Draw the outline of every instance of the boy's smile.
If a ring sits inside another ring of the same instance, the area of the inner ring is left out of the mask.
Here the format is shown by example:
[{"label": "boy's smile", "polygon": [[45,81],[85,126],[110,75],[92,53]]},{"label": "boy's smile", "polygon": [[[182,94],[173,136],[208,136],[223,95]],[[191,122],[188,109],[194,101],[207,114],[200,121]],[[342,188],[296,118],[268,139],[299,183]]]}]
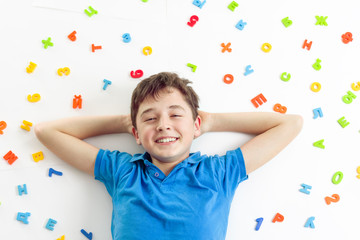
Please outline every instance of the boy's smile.
[{"label": "boy's smile", "polygon": [[193,118],[192,111],[179,90],[174,88],[166,88],[161,90],[156,98],[148,97],[140,104],[138,114],[136,118],[137,129],[133,128],[133,133],[136,139],[137,143],[142,145],[147,152],[151,155],[153,164],[160,168],[166,175],[179,163],[188,157],[193,139],[200,135],[200,119],[198,115],[195,121]]}]

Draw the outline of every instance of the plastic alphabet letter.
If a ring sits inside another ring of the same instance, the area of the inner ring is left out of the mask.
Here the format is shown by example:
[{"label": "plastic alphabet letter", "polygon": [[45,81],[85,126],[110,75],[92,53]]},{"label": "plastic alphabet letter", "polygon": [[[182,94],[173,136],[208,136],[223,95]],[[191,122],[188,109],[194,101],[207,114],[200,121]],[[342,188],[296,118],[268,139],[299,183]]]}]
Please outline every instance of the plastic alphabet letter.
[{"label": "plastic alphabet letter", "polygon": [[42,151],[32,154],[33,160],[36,162],[38,162],[44,159],[44,156]]},{"label": "plastic alphabet letter", "polygon": [[51,168],[50,167],[48,176],[51,177],[52,177],[52,174],[59,175],[57,176],[61,176],[64,174],[62,172],[54,170],[55,169]]},{"label": "plastic alphabet letter", "polygon": [[311,87],[310,87],[313,92],[319,92],[321,88],[321,84],[317,82],[315,82],[311,84]]},{"label": "plastic alphabet letter", "polygon": [[26,194],[27,195],[28,194],[27,189],[26,183],[25,185],[24,183],[22,188],[21,185],[18,185],[18,190],[19,196],[22,196],[22,194]]},{"label": "plastic alphabet letter", "polygon": [[28,212],[24,213],[18,212],[17,216],[17,220],[23,222],[25,224],[29,224],[28,217],[32,214]]},{"label": "plastic alphabet letter", "polygon": [[40,94],[36,94],[38,93],[31,95],[33,96],[29,95],[27,96],[27,100],[30,102],[34,102],[32,103],[40,101],[41,98]]},{"label": "plastic alphabet letter", "polygon": [[273,109],[276,113],[277,112],[284,114],[286,113],[287,109],[286,107],[281,105],[282,104],[275,104]]},{"label": "plastic alphabet letter", "polygon": [[234,1],[232,1],[228,6],[228,8],[232,11],[234,11],[237,6],[238,8],[238,3]]},{"label": "plastic alphabet letter", "polygon": [[328,17],[329,16],[315,16],[317,21],[315,25],[325,26],[329,26],[328,25],[326,22],[326,21]]},{"label": "plastic alphabet letter", "polygon": [[197,66],[190,63],[188,63],[187,66],[192,68],[192,72],[195,72],[197,68]]},{"label": "plastic alphabet letter", "polygon": [[352,33],[350,32],[346,32],[346,33],[342,35],[342,39],[343,43],[347,44],[353,40],[352,35]]},{"label": "plastic alphabet letter", "polygon": [[237,28],[242,31],[244,28],[246,24],[247,26],[247,24],[245,21],[244,23],[242,19],[236,24],[236,28]]},{"label": "plastic alphabet letter", "polygon": [[126,33],[122,35],[123,41],[123,42],[128,43],[131,41],[131,37],[129,33]]},{"label": "plastic alphabet letter", "polygon": [[255,229],[257,232],[260,228],[263,221],[263,218],[257,218],[256,220],[257,224]]},{"label": "plastic alphabet letter", "polygon": [[306,194],[310,194],[310,191],[307,190],[312,189],[312,186],[306,185],[307,184],[302,184],[300,185],[304,188],[299,189],[299,191]]},{"label": "plastic alphabet letter", "polygon": [[333,202],[335,203],[339,201],[340,199],[339,195],[337,194],[333,194],[332,196],[333,198],[326,196],[328,197],[325,197],[326,204],[329,205],[330,205],[332,201]]},{"label": "plastic alphabet letter", "polygon": [[6,122],[4,121],[0,121],[0,132],[1,136],[3,133],[2,129],[3,131],[7,126]]},{"label": "plastic alphabet letter", "polygon": [[316,142],[313,143],[313,146],[323,149],[325,149],[325,146],[323,145],[324,139],[320,140]]},{"label": "plastic alphabet letter", "polygon": [[278,222],[282,222],[284,220],[284,216],[279,213],[277,213],[272,221],[273,223]]},{"label": "plastic alphabet letter", "polygon": [[288,19],[290,18],[287,17],[281,20],[283,24],[286,28],[292,25],[292,21]]},{"label": "plastic alphabet letter", "polygon": [[198,16],[194,15],[193,14],[190,18],[190,20],[191,21],[187,22],[187,26],[188,24],[191,28],[192,27],[196,24],[197,20],[198,22],[199,20]]},{"label": "plastic alphabet letter", "polygon": [[272,48],[271,44],[267,43],[264,43],[261,48],[262,50],[263,51],[267,53],[268,51],[269,53]]},{"label": "plastic alphabet letter", "polygon": [[139,78],[143,76],[143,71],[139,69],[139,70],[134,71],[136,72],[132,71],[130,73],[131,77],[134,78]]},{"label": "plastic alphabet letter", "polygon": [[312,228],[315,228],[314,222],[313,222],[315,219],[315,217],[310,217],[305,224],[305,227],[310,228],[308,227]]},{"label": "plastic alphabet letter", "polygon": [[226,51],[230,52],[233,50],[230,48],[231,44],[232,43],[227,43],[226,46],[223,42],[221,45],[223,47],[222,52],[224,53]]},{"label": "plastic alphabet letter", "polygon": [[73,109],[79,108],[80,110],[82,107],[82,100],[81,95],[78,96],[74,95],[73,104]]},{"label": "plastic alphabet letter", "polygon": [[290,72],[288,75],[286,72],[283,72],[281,75],[281,80],[286,82],[290,80],[291,76]]},{"label": "plastic alphabet letter", "polygon": [[78,32],[74,31],[72,33],[68,35],[68,38],[72,41],[76,41],[76,35],[74,35]]},{"label": "plastic alphabet letter", "polygon": [[42,40],[43,45],[44,43],[44,48],[47,49],[49,45],[50,46],[51,46],[55,45],[51,42],[51,38],[50,37],[46,40]]},{"label": "plastic alphabet letter", "polygon": [[30,127],[32,126],[32,123],[25,120],[23,120],[23,124],[25,124],[20,126],[20,127],[25,130],[28,131],[30,131]]},{"label": "plastic alphabet letter", "polygon": [[257,108],[264,103],[268,101],[267,100],[263,95],[264,94],[260,94],[258,95],[254,98],[251,101],[256,108]]},{"label": "plastic alphabet letter", "polygon": [[343,177],[343,173],[340,171],[339,171],[335,173],[332,178],[332,183],[336,185],[340,183],[342,181]]},{"label": "plastic alphabet letter", "polygon": [[103,81],[104,83],[103,90],[107,90],[106,89],[109,84],[110,86],[112,82],[108,80],[104,79]]},{"label": "plastic alphabet letter", "polygon": [[102,49],[102,46],[95,46],[93,43],[92,46],[92,52],[96,52],[94,51],[97,50]]},{"label": "plastic alphabet letter", "polygon": [[90,17],[93,15],[98,13],[97,10],[94,9],[90,6],[87,8],[91,11],[90,12],[86,9],[83,11]]},{"label": "plastic alphabet letter", "polygon": [[360,166],[357,168],[357,172],[359,175],[357,175],[357,178],[360,179]]},{"label": "plastic alphabet letter", "polygon": [[37,65],[38,64],[36,64],[32,62],[30,62],[29,67],[26,68],[27,73],[32,73],[35,69]]},{"label": "plastic alphabet letter", "polygon": [[47,229],[53,231],[54,229],[54,227],[57,222],[57,221],[50,218],[47,223],[46,226]]},{"label": "plastic alphabet letter", "polygon": [[11,152],[13,151],[10,151],[4,156],[3,157],[11,166],[14,162],[15,161],[19,158],[13,153]]},{"label": "plastic alphabet letter", "polygon": [[147,56],[147,55],[151,55],[152,53],[152,48],[149,46],[147,46],[143,48],[143,54]]},{"label": "plastic alphabet letter", "polygon": [[303,44],[303,47],[301,48],[305,49],[305,46],[309,52],[309,50],[310,50],[312,45],[312,41],[311,40],[308,44],[307,40],[308,39],[306,39]]},{"label": "plastic alphabet letter", "polygon": [[249,66],[246,66],[246,70],[244,74],[246,76],[254,72],[254,71],[255,70],[251,69],[251,65],[247,65]]},{"label": "plastic alphabet letter", "polygon": [[347,104],[349,104],[353,101],[352,100],[356,98],[356,95],[350,91],[348,91],[346,96],[345,94],[342,98],[343,102]]},{"label": "plastic alphabet letter", "polygon": [[93,234],[92,236],[92,232],[87,233],[84,229],[81,229],[81,233],[87,238],[90,240],[92,240]]},{"label": "plastic alphabet letter", "polygon": [[65,240],[65,235],[64,235],[62,236],[61,237],[61,238],[56,239],[58,240]]},{"label": "plastic alphabet letter", "polygon": [[321,108],[315,108],[317,109],[313,109],[314,116],[313,119],[316,119],[318,117],[323,117],[323,114]]},{"label": "plastic alphabet letter", "polygon": [[67,67],[63,67],[65,68],[59,68],[57,72],[59,76],[63,76],[64,73],[66,76],[70,74],[70,69]]},{"label": "plastic alphabet letter", "polygon": [[357,82],[357,84],[353,83],[351,85],[352,90],[357,91],[359,91],[360,89],[360,82]]},{"label": "plastic alphabet letter", "polygon": [[226,74],[223,79],[223,81],[227,84],[231,84],[232,83],[234,79],[233,75],[229,74]]},{"label": "plastic alphabet letter", "polygon": [[350,124],[350,123],[346,121],[345,117],[343,117],[339,119],[338,122],[342,127],[343,128],[344,128]]},{"label": "plastic alphabet letter", "polygon": [[321,60],[319,59],[318,59],[315,61],[317,62],[312,65],[315,70],[319,71],[321,69],[321,65],[320,64]]},{"label": "plastic alphabet letter", "polygon": [[205,0],[202,2],[199,0],[194,0],[193,3],[193,4],[201,9],[206,2],[206,0]]}]

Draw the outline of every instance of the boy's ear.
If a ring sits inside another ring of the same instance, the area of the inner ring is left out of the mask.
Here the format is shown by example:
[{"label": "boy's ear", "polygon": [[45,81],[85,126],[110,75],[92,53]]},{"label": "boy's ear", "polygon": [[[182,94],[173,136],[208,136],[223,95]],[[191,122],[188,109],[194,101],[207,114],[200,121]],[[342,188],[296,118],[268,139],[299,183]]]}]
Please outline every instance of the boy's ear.
[{"label": "boy's ear", "polygon": [[201,123],[201,119],[199,115],[198,115],[195,120],[194,125],[194,138],[196,138],[200,136],[201,135],[201,131],[200,127]]},{"label": "boy's ear", "polygon": [[132,133],[135,138],[136,141],[138,145],[141,145],[141,141],[140,141],[138,132],[133,125],[132,129]]}]

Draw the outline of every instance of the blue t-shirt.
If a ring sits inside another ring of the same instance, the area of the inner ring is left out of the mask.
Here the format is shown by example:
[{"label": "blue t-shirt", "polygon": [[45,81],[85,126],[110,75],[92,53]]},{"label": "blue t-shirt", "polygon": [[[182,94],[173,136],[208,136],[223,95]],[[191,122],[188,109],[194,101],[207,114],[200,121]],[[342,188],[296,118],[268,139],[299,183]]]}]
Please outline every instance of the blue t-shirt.
[{"label": "blue t-shirt", "polygon": [[161,170],[151,163],[151,158],[148,153],[132,155],[124,152],[104,150],[100,149],[96,159],[94,173],[96,179],[104,183],[112,199],[113,205],[112,224],[111,228],[113,239],[118,240],[185,240],[195,239],[218,240],[225,239],[231,202],[238,184],[247,178],[243,156],[241,151],[239,147],[235,150],[229,151],[223,156],[213,156],[201,155],[200,152],[192,153],[172,170],[166,177]]}]

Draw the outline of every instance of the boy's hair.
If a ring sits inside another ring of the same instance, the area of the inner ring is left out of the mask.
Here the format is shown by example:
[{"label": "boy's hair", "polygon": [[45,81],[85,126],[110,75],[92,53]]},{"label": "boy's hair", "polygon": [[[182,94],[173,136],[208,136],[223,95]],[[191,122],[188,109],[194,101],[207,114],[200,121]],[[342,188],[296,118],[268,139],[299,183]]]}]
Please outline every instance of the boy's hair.
[{"label": "boy's hair", "polygon": [[148,97],[152,97],[156,99],[159,95],[160,91],[166,88],[174,88],[179,90],[192,111],[194,121],[198,115],[199,99],[198,95],[195,92],[192,87],[186,84],[193,83],[186,79],[180,77],[175,73],[166,72],[162,72],[151,76],[141,81],[136,87],[133,92],[131,102],[131,118],[133,126],[137,129],[136,122],[136,118],[139,108],[140,104]]}]

